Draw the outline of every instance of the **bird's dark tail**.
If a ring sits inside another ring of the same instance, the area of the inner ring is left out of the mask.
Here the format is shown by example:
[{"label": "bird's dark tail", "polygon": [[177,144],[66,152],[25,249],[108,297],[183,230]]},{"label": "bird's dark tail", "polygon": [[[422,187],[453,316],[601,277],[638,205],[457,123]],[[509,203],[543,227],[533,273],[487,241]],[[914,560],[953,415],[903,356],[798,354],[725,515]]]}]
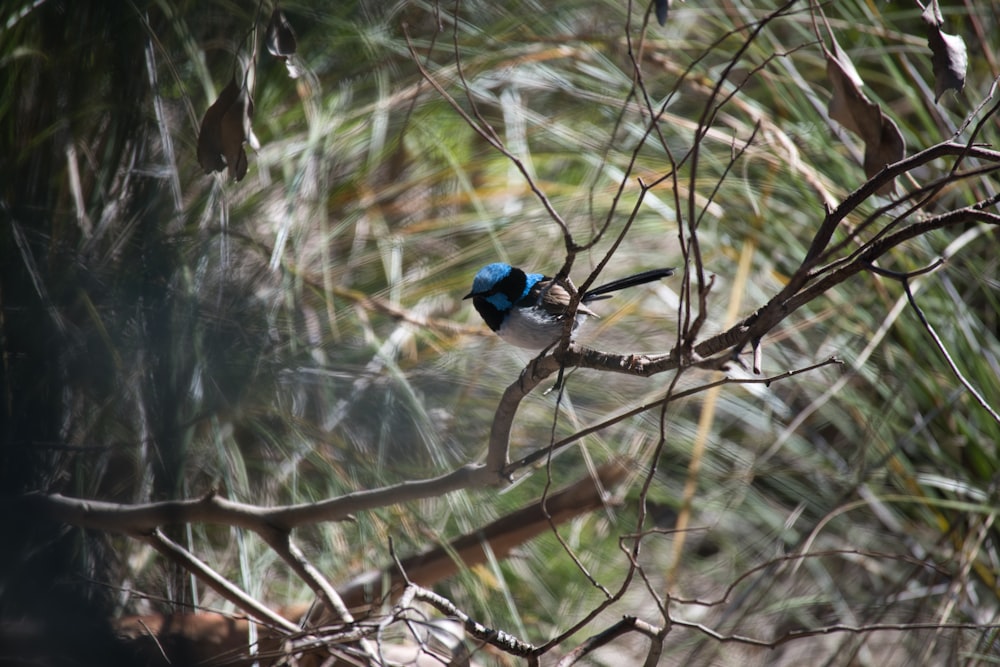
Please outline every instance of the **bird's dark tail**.
[{"label": "bird's dark tail", "polygon": [[585,302],[597,299],[609,298],[611,292],[617,291],[626,288],[652,282],[673,275],[675,269],[671,268],[659,268],[645,271],[612,281],[592,289],[585,293],[582,299]]}]

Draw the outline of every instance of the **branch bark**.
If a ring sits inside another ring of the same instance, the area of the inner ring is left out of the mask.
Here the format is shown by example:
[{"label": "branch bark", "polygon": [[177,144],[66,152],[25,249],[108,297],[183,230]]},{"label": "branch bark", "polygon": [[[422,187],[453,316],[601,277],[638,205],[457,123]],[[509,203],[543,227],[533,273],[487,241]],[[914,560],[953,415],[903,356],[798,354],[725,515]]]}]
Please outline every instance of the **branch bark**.
[{"label": "branch bark", "polygon": [[149,534],[157,527],[170,524],[201,523],[218,524],[246,528],[264,536],[272,535],[274,531],[286,532],[305,524],[349,519],[353,513],[429,497],[435,497],[460,489],[494,485],[498,482],[497,476],[482,465],[468,464],[442,476],[424,480],[410,481],[378,489],[358,491],[321,502],[273,507],[265,507],[233,501],[211,493],[202,498],[129,505],[68,497],[60,494],[30,494],[12,501],[47,518],[82,527],[140,536]]}]

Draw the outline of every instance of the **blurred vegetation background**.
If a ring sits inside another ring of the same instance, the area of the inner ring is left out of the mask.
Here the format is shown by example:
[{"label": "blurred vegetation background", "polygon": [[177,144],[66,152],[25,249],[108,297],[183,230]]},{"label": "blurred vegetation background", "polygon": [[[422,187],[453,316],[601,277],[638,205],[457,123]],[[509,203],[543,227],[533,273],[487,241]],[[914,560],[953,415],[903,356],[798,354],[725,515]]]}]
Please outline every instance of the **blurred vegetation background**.
[{"label": "blurred vegetation background", "polygon": [[[224,1],[6,2],[0,12],[0,216],[0,290],[4,425],[0,484],[6,497],[33,490],[128,503],[220,493],[265,506],[312,501],[445,472],[482,457],[499,396],[532,357],[493,336],[463,297],[480,265],[497,260],[552,274],[565,259],[561,232],[509,160],[482,140],[422,77],[410,50],[459,104],[482,113],[583,243],[612,214],[611,233],[621,230],[638,195],[637,177],[650,184],[669,168],[662,146],[643,139],[648,119],[634,93],[629,36],[654,106],[666,103],[660,128],[675,155],[688,151],[709,90],[772,2],[677,2],[661,28],[645,6],[612,0],[554,2],[284,2],[282,8],[297,33],[303,75],[296,79],[258,44],[271,8]],[[405,556],[468,532],[539,497],[546,485],[574,481],[604,461],[627,456],[634,474],[607,509],[561,528],[562,539],[596,580],[614,590],[629,563],[619,541],[636,530],[641,484],[655,464],[645,527],[665,529],[644,539],[643,572],[624,599],[561,647],[564,651],[628,613],[662,625],[652,594],[671,598],[670,614],[727,634],[763,638],[832,625],[927,623],[928,629],[805,636],[768,651],[678,626],[667,635],[664,664],[995,664],[1000,657],[997,531],[998,425],[959,384],[893,281],[862,274],[799,311],[764,341],[764,374],[772,375],[838,356],[845,362],[764,386],[734,386],[669,405],[659,460],[660,414],[645,413],[588,436],[509,490],[473,490],[362,514],[352,523],[318,525],[295,532],[309,558],[336,583],[390,562],[388,539]],[[812,6],[802,2],[765,28],[738,61],[732,93],[702,143],[697,178],[679,182],[698,191],[702,259],[715,280],[705,332],[713,333],[768,301],[798,264],[825,212],[863,182],[861,142],[825,117],[830,94]],[[31,618],[51,634],[45,648],[71,657],[75,631],[92,640],[103,618],[128,613],[232,607],[134,540],[8,514],[0,602],[3,622]],[[919,5],[852,1],[823,4],[827,20],[878,103],[899,124],[910,154],[960,133],[967,116],[994,93],[1000,43],[998,2],[944,2],[945,30],[965,38],[970,58],[966,88],[937,102]],[[971,226],[924,235],[885,258],[889,269],[912,272],[946,252],[947,267],[912,282],[918,300],[963,372],[995,409],[1000,403],[1000,292],[996,228]],[[551,534],[526,544],[512,559],[469,570],[436,588],[477,620],[539,644],[562,631],[603,598]],[[521,404],[512,439],[514,457],[663,394],[673,374],[644,379],[581,370],[568,374],[564,399],[537,391]],[[225,526],[173,526],[171,535],[253,595],[273,605],[310,600],[312,594],[256,536]],[[255,52],[253,129],[261,143],[242,182],[204,174],[195,157],[200,116]],[[583,342],[615,352],[667,352],[677,341],[678,280],[624,292],[601,304]],[[656,266],[681,266],[674,196],[668,180],[650,191],[602,279]],[[996,195],[994,175],[956,182],[927,206],[932,213]],[[632,664],[643,657],[646,643],[635,638],[594,653],[590,664]],[[577,260],[573,277],[580,281],[609,248],[610,236]],[[756,139],[730,171],[730,156],[760,123]],[[680,379],[689,388],[721,377],[693,370]],[[808,542],[816,557],[779,560]],[[978,141],[997,143],[995,116]],[[883,201],[875,199],[856,211],[855,224]],[[682,515],[689,531],[671,534]]]}]

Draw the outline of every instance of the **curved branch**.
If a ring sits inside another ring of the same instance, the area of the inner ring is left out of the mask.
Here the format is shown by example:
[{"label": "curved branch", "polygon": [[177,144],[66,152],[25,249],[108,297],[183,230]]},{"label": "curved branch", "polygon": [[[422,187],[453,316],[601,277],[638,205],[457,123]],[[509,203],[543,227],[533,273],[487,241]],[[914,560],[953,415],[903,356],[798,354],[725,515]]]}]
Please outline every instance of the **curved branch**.
[{"label": "curved branch", "polygon": [[[486,468],[503,475],[509,463],[510,434],[517,409],[522,399],[526,396],[546,378],[559,370],[561,355],[548,355],[535,358],[523,369],[518,379],[506,388],[495,413],[491,427]],[[570,346],[570,351],[576,346]]]},{"label": "curved branch", "polygon": [[200,499],[163,501],[138,505],[122,505],[116,503],[67,497],[60,494],[30,494],[12,501],[29,510],[35,510],[48,518],[83,527],[141,536],[149,534],[162,525],[188,523],[210,523],[236,526],[252,530],[266,537],[274,536],[274,531],[285,532],[304,524],[349,519],[352,513],[414,500],[437,496],[460,489],[493,485],[499,482],[498,476],[481,465],[468,464],[440,477],[403,483],[378,489],[358,491],[322,502],[274,507],[266,507],[233,501],[211,493]]}]

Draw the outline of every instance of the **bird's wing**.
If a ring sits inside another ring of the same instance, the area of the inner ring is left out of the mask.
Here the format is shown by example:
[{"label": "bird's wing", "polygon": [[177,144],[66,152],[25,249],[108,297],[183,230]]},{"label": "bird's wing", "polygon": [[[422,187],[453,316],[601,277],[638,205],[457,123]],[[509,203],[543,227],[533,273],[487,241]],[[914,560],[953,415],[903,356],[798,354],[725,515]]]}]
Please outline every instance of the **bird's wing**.
[{"label": "bird's wing", "polygon": [[[575,286],[567,280],[569,289],[564,284],[555,282],[548,277],[534,284],[528,295],[528,299],[541,306],[550,313],[556,316],[563,316],[571,300],[571,290],[575,291]],[[577,308],[577,313],[597,317],[597,314],[581,303]]]}]

